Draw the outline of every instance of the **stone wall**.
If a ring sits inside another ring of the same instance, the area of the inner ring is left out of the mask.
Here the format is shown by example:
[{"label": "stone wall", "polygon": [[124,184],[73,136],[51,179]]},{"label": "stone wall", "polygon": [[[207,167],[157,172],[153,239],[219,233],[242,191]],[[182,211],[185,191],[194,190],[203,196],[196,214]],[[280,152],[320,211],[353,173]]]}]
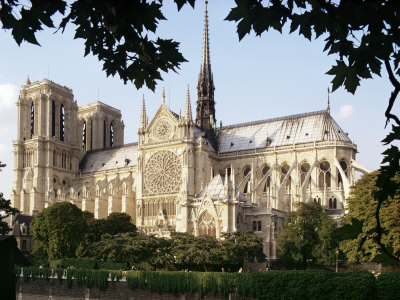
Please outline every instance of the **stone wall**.
[{"label": "stone wall", "polygon": [[[141,289],[130,290],[126,282],[125,281],[117,282],[109,282],[108,287],[104,292],[95,287],[89,288],[83,285],[79,285],[74,280],[72,287],[68,288],[65,280],[61,283],[56,279],[31,279],[25,283],[21,277],[17,282],[16,291],[16,298],[20,300],[28,299],[33,300],[51,299],[53,300],[102,299],[141,299],[139,300],[150,299],[179,300],[193,300],[201,299],[200,295],[192,294],[185,294],[175,295],[167,293],[159,293]],[[207,296],[202,299],[215,299],[222,300],[224,297]],[[230,299],[235,300],[244,299],[233,294],[228,298]]]}]

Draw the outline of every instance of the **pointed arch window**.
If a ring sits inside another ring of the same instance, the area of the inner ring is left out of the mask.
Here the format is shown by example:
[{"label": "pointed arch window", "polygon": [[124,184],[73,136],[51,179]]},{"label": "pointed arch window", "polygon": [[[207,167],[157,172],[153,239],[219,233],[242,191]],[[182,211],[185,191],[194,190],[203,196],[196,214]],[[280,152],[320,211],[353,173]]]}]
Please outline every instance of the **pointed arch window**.
[{"label": "pointed arch window", "polygon": [[52,125],[51,130],[51,136],[55,136],[55,123],[56,115],[55,117],[56,113],[55,102],[53,99],[52,104],[52,112],[51,112],[52,114],[51,127]]},{"label": "pointed arch window", "polygon": [[34,119],[35,111],[34,113],[35,109],[34,104],[32,101],[31,108],[31,115],[30,122],[31,120],[30,125],[30,138],[32,138],[34,134]]},{"label": "pointed arch window", "polygon": [[335,198],[330,198],[329,201],[329,209],[337,209],[337,199]]},{"label": "pointed arch window", "polygon": [[86,136],[87,130],[86,121],[83,122],[82,133],[82,148],[85,152],[86,148]]},{"label": "pointed arch window", "polygon": [[320,163],[318,180],[318,184],[319,188],[326,188],[324,187],[330,188],[331,186],[331,168],[330,163],[326,160],[322,160]]},{"label": "pointed arch window", "polygon": [[64,137],[65,123],[65,111],[64,106],[65,105],[61,104],[60,109],[60,141],[64,141]]},{"label": "pointed arch window", "polygon": [[110,147],[112,147],[114,143],[114,127],[112,121],[110,124]]}]

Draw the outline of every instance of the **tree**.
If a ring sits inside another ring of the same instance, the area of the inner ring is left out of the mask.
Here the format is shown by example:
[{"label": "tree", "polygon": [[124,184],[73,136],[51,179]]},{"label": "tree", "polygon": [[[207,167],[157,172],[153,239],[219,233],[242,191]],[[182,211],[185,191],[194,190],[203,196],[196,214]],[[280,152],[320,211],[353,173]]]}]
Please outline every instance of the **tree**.
[{"label": "tree", "polygon": [[83,212],[76,206],[67,202],[61,202],[45,209],[34,218],[31,224],[31,232],[35,243],[34,254],[42,258],[55,259],[75,257],[77,248],[85,236],[86,228],[86,222],[83,216]]},{"label": "tree", "polygon": [[170,269],[170,267],[173,263],[173,257],[169,254],[170,244],[170,240],[134,232],[112,235],[106,234],[102,236],[101,241],[94,243],[89,246],[89,250],[90,256],[99,259],[110,260],[116,262],[128,263],[136,268],[148,270],[163,269]]},{"label": "tree", "polygon": [[277,243],[277,247],[281,254],[282,260],[299,268],[305,268],[316,265],[330,266],[334,264],[335,260],[335,255],[336,243],[334,238],[335,226],[333,221],[323,210],[321,206],[317,203],[298,203],[296,211],[290,212],[285,216],[283,228],[278,236]]},{"label": "tree", "polygon": [[386,119],[385,128],[389,122],[393,122],[392,130],[382,142],[391,147],[384,152],[384,156],[376,184],[380,189],[373,195],[377,201],[375,216],[376,220],[376,240],[386,254],[390,256],[391,252],[385,245],[382,240],[384,233],[380,218],[380,210],[384,203],[393,199],[399,186],[398,182],[394,181],[395,176],[400,170],[400,151],[396,144],[400,139],[400,118],[391,112],[400,90],[400,45],[400,2],[396,0],[356,0],[352,1],[340,0],[336,1],[326,0],[291,0],[285,1],[275,0],[267,1],[265,7],[262,0],[235,0],[237,6],[232,9],[225,20],[237,22],[237,31],[240,40],[252,30],[259,36],[270,29],[274,29],[282,33],[285,23],[290,23],[290,33],[297,32],[310,40],[321,36],[325,37],[325,51],[338,57],[336,64],[326,73],[333,76],[332,85],[333,91],[342,86],[349,92],[354,94],[362,79],[368,79],[375,75],[381,76],[381,69],[383,64],[393,87],[385,113]]},{"label": "tree", "polygon": [[[85,40],[85,56],[91,53],[103,62],[103,69],[108,76],[118,74],[124,82],[133,81],[136,87],[140,88],[144,85],[154,91],[156,80],[162,80],[161,72],[176,71],[182,63],[186,61],[178,49],[179,43],[169,39],[154,38],[150,39],[148,33],[156,33],[159,21],[166,19],[161,12],[162,0],[146,1],[134,0],[123,0],[117,1],[111,0],[101,1],[85,0],[81,1],[75,0],[70,4],[65,0],[57,0],[49,1],[33,0],[21,3],[17,0],[0,1],[0,23],[3,29],[11,30],[12,35],[19,46],[24,41],[34,44],[39,45],[34,33],[46,27],[64,31],[68,24],[75,26],[75,39],[80,38]],[[187,2],[194,6],[194,0],[175,0],[178,10]],[[61,14],[63,18],[59,24],[55,25],[53,19],[56,14]]]},{"label": "tree", "polygon": [[[390,261],[376,241],[377,232],[376,231],[376,220],[375,215],[378,202],[373,196],[379,189],[376,184],[380,172],[375,172],[367,174],[360,178],[352,188],[347,203],[348,212],[345,216],[344,221],[345,223],[343,227],[344,239],[340,244],[340,248],[345,252],[348,259],[355,262],[369,261],[373,260],[386,263]],[[400,189],[398,189],[394,198],[383,203],[381,208],[379,217],[382,224],[383,233],[382,240],[388,250],[390,250],[392,255],[399,259],[400,255]],[[396,176],[395,181],[400,183],[400,177]]]},{"label": "tree", "polygon": [[103,219],[95,219],[93,213],[88,212],[84,210],[83,216],[87,225],[85,237],[81,242],[78,248],[77,252],[77,256],[82,257],[86,257],[91,255],[89,247],[94,243],[101,241],[102,236],[106,234],[113,235],[121,233],[126,233],[130,232],[135,233],[137,230],[136,226],[131,222],[131,218],[128,214],[124,213],[111,213],[107,218]]},{"label": "tree", "polygon": [[[0,192],[0,232],[1,236],[6,234],[12,230],[13,229],[9,227],[8,223],[3,221],[5,219],[13,215],[20,213],[21,212],[17,209],[12,207],[11,205],[11,201],[7,200],[3,197],[3,193]],[[0,172],[2,171],[1,168],[3,168],[7,165],[0,161]]]}]

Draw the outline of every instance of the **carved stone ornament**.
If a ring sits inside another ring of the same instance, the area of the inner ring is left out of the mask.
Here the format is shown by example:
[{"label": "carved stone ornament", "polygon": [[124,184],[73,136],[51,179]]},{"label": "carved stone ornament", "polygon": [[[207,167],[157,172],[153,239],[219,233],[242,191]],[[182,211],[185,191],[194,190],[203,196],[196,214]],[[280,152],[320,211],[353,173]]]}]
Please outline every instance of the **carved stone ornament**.
[{"label": "carved stone ornament", "polygon": [[182,169],[181,162],[178,156],[172,152],[166,150],[162,150],[157,152],[151,156],[145,165],[144,176],[144,193],[156,195],[161,194],[168,194],[175,193],[179,192],[181,181],[181,175]]},{"label": "carved stone ornament", "polygon": [[168,140],[171,137],[173,129],[171,123],[164,119],[161,119],[154,125],[153,134],[156,139],[160,141]]}]

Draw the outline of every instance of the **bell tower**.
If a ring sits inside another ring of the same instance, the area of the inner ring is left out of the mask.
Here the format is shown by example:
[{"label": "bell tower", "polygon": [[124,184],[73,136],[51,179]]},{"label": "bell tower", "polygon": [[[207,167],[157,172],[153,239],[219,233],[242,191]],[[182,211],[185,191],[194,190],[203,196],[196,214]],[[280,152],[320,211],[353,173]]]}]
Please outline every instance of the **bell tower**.
[{"label": "bell tower", "polygon": [[43,209],[57,200],[58,190],[67,192],[78,168],[81,151],[77,139],[77,106],[71,89],[59,85],[46,79],[31,83],[29,77],[21,89],[17,103],[18,111],[18,125],[17,140],[13,141],[14,153],[14,179],[11,197],[14,206],[26,214],[32,214]]}]

